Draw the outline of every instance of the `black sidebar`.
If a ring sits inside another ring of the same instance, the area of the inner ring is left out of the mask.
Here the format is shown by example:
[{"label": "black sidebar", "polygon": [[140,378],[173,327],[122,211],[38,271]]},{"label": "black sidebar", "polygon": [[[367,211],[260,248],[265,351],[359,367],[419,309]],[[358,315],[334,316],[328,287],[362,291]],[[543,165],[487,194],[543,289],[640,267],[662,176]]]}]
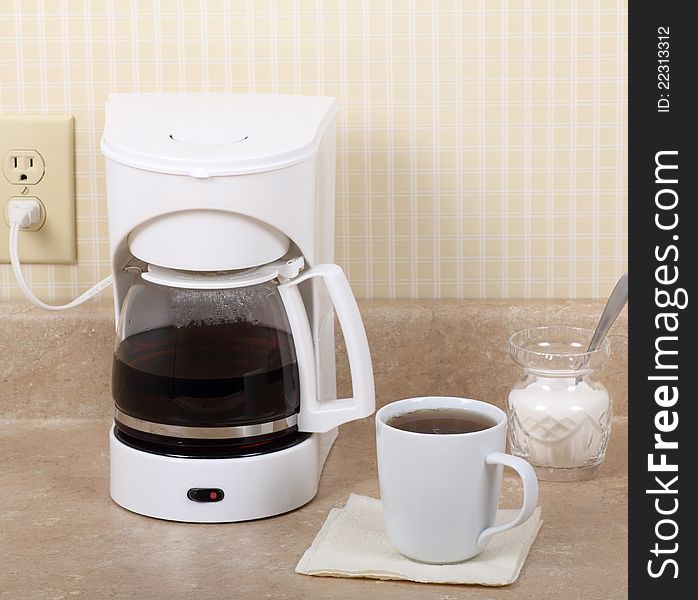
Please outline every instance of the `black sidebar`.
[{"label": "black sidebar", "polygon": [[629,598],[694,598],[698,538],[695,527],[698,439],[695,390],[698,380],[698,350],[691,303],[698,302],[694,283],[698,275],[694,207],[698,200],[696,185],[698,170],[696,119],[698,101],[691,91],[698,88],[698,26],[692,16],[695,4],[670,0],[662,2],[633,2],[629,8],[629,194],[630,310],[629,427],[630,432],[629,529]]}]

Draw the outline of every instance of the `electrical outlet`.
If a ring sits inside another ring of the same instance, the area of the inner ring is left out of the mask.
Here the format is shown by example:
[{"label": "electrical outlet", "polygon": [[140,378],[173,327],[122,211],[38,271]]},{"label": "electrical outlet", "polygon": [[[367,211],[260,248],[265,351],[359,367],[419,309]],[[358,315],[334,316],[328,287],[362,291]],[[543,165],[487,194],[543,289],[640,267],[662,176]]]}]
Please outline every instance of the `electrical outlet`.
[{"label": "electrical outlet", "polygon": [[7,219],[7,205],[12,198],[37,198],[42,206],[42,223],[34,230],[22,231],[19,236],[19,254],[21,263],[69,264],[76,262],[74,176],[74,146],[73,117],[68,115],[0,115],[0,157],[2,161],[2,173],[0,177],[0,211],[4,214],[0,219],[0,262],[9,263],[9,225]]},{"label": "electrical outlet", "polygon": [[3,164],[3,173],[9,182],[16,185],[36,185],[42,179],[45,169],[45,162],[39,153],[34,150],[10,150],[5,157]]}]

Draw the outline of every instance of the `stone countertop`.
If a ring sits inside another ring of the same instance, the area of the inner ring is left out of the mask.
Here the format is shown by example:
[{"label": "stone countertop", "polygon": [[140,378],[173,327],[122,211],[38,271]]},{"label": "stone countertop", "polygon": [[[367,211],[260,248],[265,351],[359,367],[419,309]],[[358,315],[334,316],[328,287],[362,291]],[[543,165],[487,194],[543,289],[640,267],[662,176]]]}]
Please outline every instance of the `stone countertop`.
[{"label": "stone countertop", "polygon": [[[328,459],[316,498],[304,507],[282,516],[245,523],[207,525],[164,522],[130,513],[111,501],[108,491],[108,422],[102,419],[8,420],[0,422],[0,600],[98,598],[123,599],[278,599],[409,598],[451,600],[458,598],[523,599],[563,597],[567,600],[627,598],[627,419],[616,419],[607,460],[596,479],[573,483],[541,482],[540,501],[544,523],[516,584],[500,588],[422,584],[358,579],[310,577],[293,573],[296,564],[323,524],[330,509],[344,504],[350,493],[379,497],[372,418],[345,425]],[[513,474],[505,475],[502,506],[516,507],[519,503],[520,485]]]}]

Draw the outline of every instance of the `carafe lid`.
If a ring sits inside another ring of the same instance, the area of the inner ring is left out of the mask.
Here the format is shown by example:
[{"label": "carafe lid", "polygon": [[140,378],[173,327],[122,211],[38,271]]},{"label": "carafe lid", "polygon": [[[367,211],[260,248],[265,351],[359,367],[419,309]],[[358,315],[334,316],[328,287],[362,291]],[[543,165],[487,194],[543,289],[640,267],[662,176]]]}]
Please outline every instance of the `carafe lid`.
[{"label": "carafe lid", "polygon": [[156,284],[170,287],[192,289],[228,289],[246,287],[266,282],[276,278],[290,279],[296,276],[304,266],[304,260],[301,256],[284,261],[278,261],[256,268],[237,271],[218,271],[204,272],[184,271],[152,265],[148,265],[147,270],[142,272],[141,277],[145,280]]}]

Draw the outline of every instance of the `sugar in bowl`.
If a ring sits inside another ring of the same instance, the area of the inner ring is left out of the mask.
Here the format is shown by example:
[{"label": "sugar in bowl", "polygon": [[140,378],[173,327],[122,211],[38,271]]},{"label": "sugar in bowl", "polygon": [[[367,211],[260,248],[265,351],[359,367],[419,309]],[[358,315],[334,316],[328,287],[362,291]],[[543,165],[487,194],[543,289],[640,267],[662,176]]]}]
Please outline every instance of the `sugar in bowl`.
[{"label": "sugar in bowl", "polygon": [[604,459],[612,427],[612,403],[607,389],[595,379],[595,374],[604,364],[610,353],[610,342],[605,338],[596,350],[588,351],[593,331],[567,326],[550,326],[524,329],[513,334],[509,340],[510,357],[523,371],[523,377],[514,384],[508,395],[507,406],[509,421],[508,436],[512,454],[525,459],[533,466],[540,480],[571,481],[592,477],[599,469]]}]

